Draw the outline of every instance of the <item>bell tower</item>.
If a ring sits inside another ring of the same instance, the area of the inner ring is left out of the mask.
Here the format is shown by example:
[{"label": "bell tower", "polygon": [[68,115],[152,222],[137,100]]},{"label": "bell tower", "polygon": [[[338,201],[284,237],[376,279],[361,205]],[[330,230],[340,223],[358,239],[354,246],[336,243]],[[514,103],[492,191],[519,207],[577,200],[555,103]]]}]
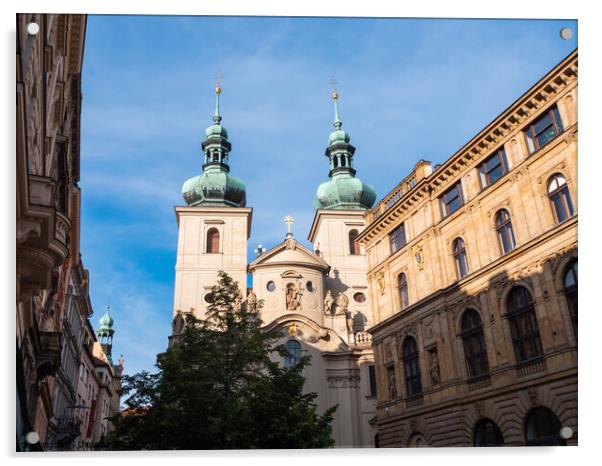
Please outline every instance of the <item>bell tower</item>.
[{"label": "bell tower", "polygon": [[364,213],[371,208],[375,201],[376,195],[372,187],[358,179],[353,164],[356,148],[350,144],[350,135],[343,130],[338,106],[339,96],[337,90],[333,88],[332,97],[334,104],[334,130],[329,137],[329,143],[325,152],[329,162],[329,180],[319,185],[314,202],[315,214],[308,240],[314,244],[314,249],[331,267],[329,275],[325,281],[325,290],[330,291],[333,299],[343,293],[349,302],[347,318],[347,322],[340,317],[340,322],[334,322],[337,331],[342,335],[346,335],[350,344],[355,344],[356,333],[365,330],[369,322],[373,322],[370,313],[367,277],[367,259],[360,245],[354,240],[365,227]]},{"label": "bell tower", "polygon": [[176,206],[175,211],[179,231],[175,272],[174,317],[180,313],[192,312],[199,318],[204,317],[206,310],[211,298],[210,291],[217,281],[217,272],[221,269],[238,281],[243,292],[246,288],[247,250],[247,241],[250,236],[252,209],[246,207],[246,188],[244,182],[230,174],[229,158],[231,149],[227,129],[221,124],[220,103],[221,87],[218,79],[215,89],[216,101],[213,124],[205,130],[205,139],[202,144],[203,155],[202,174],[190,178],[183,184],[182,193],[187,206]]}]

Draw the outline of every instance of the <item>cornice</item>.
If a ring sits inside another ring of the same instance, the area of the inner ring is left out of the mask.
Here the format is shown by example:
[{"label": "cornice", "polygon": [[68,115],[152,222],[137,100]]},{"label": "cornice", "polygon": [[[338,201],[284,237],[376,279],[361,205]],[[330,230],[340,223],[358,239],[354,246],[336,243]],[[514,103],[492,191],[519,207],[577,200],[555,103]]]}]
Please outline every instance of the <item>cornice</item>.
[{"label": "cornice", "polygon": [[578,52],[576,49],[555,67],[452,156],[427,178],[422,180],[412,189],[406,193],[391,207],[387,208],[387,202],[397,194],[402,184],[399,185],[379,202],[367,215],[368,225],[358,237],[358,241],[365,244],[387,229],[389,225],[395,224],[396,219],[427,195],[431,197],[438,194],[459,177],[469,165],[489,154],[498,148],[528,121],[534,117],[565,91],[577,85]]}]

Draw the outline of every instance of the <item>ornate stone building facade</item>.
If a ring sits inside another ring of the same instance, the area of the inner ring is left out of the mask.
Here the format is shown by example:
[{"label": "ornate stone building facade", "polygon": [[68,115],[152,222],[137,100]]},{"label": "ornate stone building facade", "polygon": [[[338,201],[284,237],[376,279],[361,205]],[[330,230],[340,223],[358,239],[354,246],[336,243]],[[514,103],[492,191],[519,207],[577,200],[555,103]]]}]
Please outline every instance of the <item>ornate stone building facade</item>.
[{"label": "ornate stone building facade", "polygon": [[368,301],[367,264],[365,253],[355,239],[365,227],[364,213],[375,202],[374,190],[356,178],[353,166],[354,148],[340,121],[335,92],[335,131],[331,134],[325,154],[328,158],[330,180],[319,186],[314,204],[316,211],[309,238],[314,250],[308,249],[295,240],[291,227],[294,219],[287,217],[289,228],[283,242],[266,251],[258,247],[256,259],[247,264],[247,240],[250,236],[252,209],[246,206],[245,184],[230,174],[229,155],[231,148],[226,129],[220,124],[219,101],[221,89],[218,85],[216,111],[203,144],[203,174],[184,182],[183,195],[188,206],[175,208],[179,229],[175,288],[173,329],[170,345],[183,327],[182,313],[192,312],[203,318],[211,299],[210,293],[217,280],[217,271],[224,270],[246,289],[247,275],[251,273],[253,286],[245,292],[248,301],[264,300],[261,317],[267,329],[281,329],[282,341],[292,354],[281,362],[292,365],[303,354],[311,355],[311,365],[305,369],[306,390],[318,393],[318,408],[321,412],[338,403],[333,424],[333,436],[338,447],[373,447],[375,432],[371,424],[375,414],[375,393],[373,357],[369,334],[365,331],[374,321]]},{"label": "ornate stone building facade", "polygon": [[80,255],[80,190],[79,186],[80,146],[81,76],[86,19],[86,15],[48,14],[18,14],[16,20],[16,180],[16,394],[16,450],[76,449],[80,426],[78,422],[85,410],[78,401],[78,372],[92,309],[88,296],[89,286],[88,272],[83,266]]},{"label": "ornate stone building facade", "polygon": [[420,160],[414,171],[366,215],[366,226],[357,238],[367,250],[371,309],[376,323],[369,329],[373,337],[378,392],[376,425],[380,447],[431,446],[541,445],[577,444],[577,239],[578,205],[577,178],[577,51],[573,52],[439,167]]}]

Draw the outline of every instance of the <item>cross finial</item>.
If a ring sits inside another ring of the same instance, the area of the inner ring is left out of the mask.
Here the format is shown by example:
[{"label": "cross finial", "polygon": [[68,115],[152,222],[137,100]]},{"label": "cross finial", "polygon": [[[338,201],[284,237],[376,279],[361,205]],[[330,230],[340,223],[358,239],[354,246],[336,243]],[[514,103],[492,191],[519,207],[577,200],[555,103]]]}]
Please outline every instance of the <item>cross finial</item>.
[{"label": "cross finial", "polygon": [[255,250],[254,251],[257,256],[258,256],[262,255],[265,251],[265,248],[261,245],[263,244],[259,244]]},{"label": "cross finial", "polygon": [[288,231],[287,232],[287,236],[292,236],[291,227],[295,220],[292,216],[288,215],[284,218],[284,222],[287,226]]},{"label": "cross finial", "polygon": [[331,82],[333,88],[332,95],[332,99],[336,101],[338,98],[338,94],[336,88],[336,86],[338,83],[337,79],[334,77],[332,77],[330,81],[330,84]]},{"label": "cross finial", "polygon": [[220,86],[223,75],[220,71],[219,68],[216,73],[216,83],[215,90],[216,94],[220,94],[221,92],[221,86]]}]

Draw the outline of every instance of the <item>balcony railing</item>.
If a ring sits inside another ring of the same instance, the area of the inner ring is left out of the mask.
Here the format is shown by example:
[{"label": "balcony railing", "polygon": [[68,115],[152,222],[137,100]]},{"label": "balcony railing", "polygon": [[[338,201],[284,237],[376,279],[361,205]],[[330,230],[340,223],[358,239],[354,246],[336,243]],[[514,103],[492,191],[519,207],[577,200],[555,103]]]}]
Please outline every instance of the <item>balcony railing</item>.
[{"label": "balcony railing", "polygon": [[489,373],[486,374],[470,378],[467,380],[468,390],[472,392],[478,390],[491,386],[491,378]]},{"label": "balcony railing", "polygon": [[544,358],[537,358],[516,365],[516,368],[518,377],[523,377],[542,372],[548,369],[547,368]]},{"label": "balcony railing", "polygon": [[372,336],[369,332],[361,331],[355,333],[355,341],[356,345],[361,346],[370,346],[372,343]]},{"label": "balcony railing", "polygon": [[421,391],[420,393],[413,395],[410,396],[406,398],[405,399],[406,408],[410,408],[422,405],[424,401],[423,394]]}]

